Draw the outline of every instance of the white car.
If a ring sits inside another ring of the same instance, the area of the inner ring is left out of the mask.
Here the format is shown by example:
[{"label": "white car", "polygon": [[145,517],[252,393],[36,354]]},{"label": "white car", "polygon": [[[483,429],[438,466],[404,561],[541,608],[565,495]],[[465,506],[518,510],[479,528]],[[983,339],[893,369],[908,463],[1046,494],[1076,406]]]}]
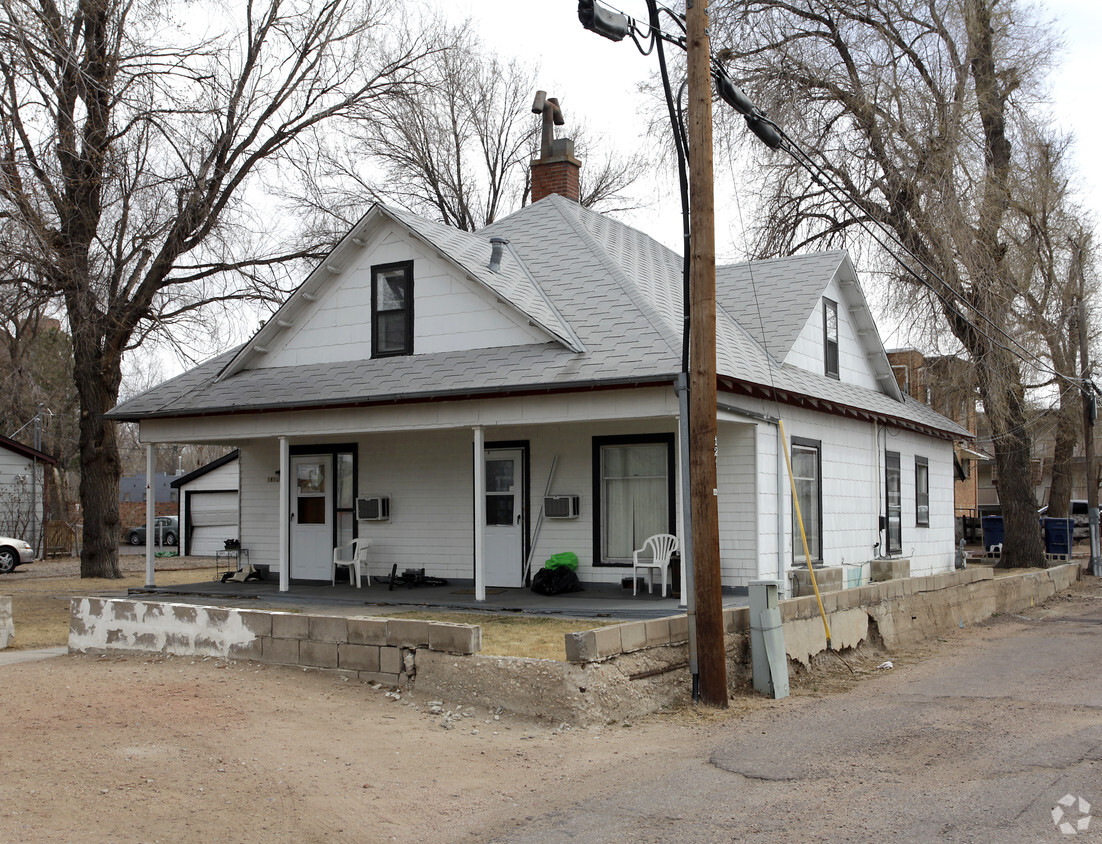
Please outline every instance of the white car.
[{"label": "white car", "polygon": [[0,573],[9,573],[18,565],[33,562],[35,557],[32,547],[23,540],[0,536]]}]

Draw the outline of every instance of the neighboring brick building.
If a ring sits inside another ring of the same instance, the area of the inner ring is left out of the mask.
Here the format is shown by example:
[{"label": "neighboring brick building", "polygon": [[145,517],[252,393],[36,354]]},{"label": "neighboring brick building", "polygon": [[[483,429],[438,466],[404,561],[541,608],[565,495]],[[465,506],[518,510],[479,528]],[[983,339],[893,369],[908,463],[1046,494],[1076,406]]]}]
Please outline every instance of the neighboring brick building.
[{"label": "neighboring brick building", "polygon": [[[978,398],[972,363],[954,356],[927,357],[914,348],[888,350],[887,354],[897,381],[903,391],[975,434],[979,433],[977,403]],[[954,486],[954,508],[957,516],[977,516],[983,509],[998,505],[997,492],[992,482],[981,483],[981,467],[991,457],[973,445],[958,444],[955,449],[956,479]]]}]

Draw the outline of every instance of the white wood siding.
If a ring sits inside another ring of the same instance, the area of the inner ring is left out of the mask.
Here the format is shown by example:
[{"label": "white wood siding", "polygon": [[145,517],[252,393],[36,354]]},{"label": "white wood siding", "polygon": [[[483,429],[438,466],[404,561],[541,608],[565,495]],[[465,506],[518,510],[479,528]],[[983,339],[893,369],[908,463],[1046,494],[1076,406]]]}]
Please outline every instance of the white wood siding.
[{"label": "white wood siding", "polygon": [[[864,344],[857,335],[847,302],[836,280],[831,281],[823,295],[838,304],[839,331],[839,380],[877,391],[881,389],[867,359]],[[821,375],[825,374],[823,304],[820,298],[785,360],[787,363]]]},{"label": "white wood siding", "polygon": [[[875,556],[874,545],[880,540],[879,517],[884,511],[884,450],[899,451],[902,481],[903,556],[911,559],[911,574],[922,575],[952,569],[954,551],[952,442],[880,426],[874,435],[874,425],[860,421],[739,398],[725,398],[726,402],[769,415],[781,414],[789,447],[794,436],[821,442],[823,541],[823,565],[866,562]],[[776,491],[765,487],[759,491],[759,577],[776,577]],[[914,456],[928,457],[930,473],[930,527],[916,526]],[[775,463],[775,434],[772,424],[758,423],[759,478],[772,476]],[[786,475],[780,483],[784,533],[784,558],[786,567],[791,567],[793,541],[791,495]]]},{"label": "white wood siding", "polygon": [[[536,542],[533,566],[537,570],[553,552],[577,552],[583,581],[616,583],[626,574],[623,567],[593,567],[592,436],[675,432],[677,403],[671,390],[657,389],[341,410],[142,422],[142,439],[179,442],[229,439],[240,444],[241,538],[254,563],[278,564],[278,435],[288,435],[295,447],[331,441],[359,443],[359,495],[391,495],[391,521],[362,524],[360,533],[372,536],[372,573],[423,567],[431,574],[468,580],[473,576],[472,425],[483,425],[487,442],[528,441],[530,445],[531,520],[533,524],[553,457],[559,457],[551,492],[581,496],[581,517],[575,520],[547,520]],[[900,452],[903,484],[903,549],[916,575],[950,569],[953,558],[952,443],[942,440],[880,427],[877,443],[870,423],[725,395],[722,401],[762,414],[783,416],[787,434],[822,442],[824,557],[826,565],[867,561],[873,557],[883,505],[883,455],[885,447]],[[778,505],[781,509],[780,557],[786,570],[792,563],[791,501],[787,475],[777,478],[776,425],[725,415],[719,426],[719,457],[722,577],[725,587],[743,587],[751,580],[778,576]],[[914,455],[929,458],[931,525],[925,529],[915,526]]]},{"label": "white wood siding", "polygon": [[[12,537],[31,542],[30,522],[32,515],[32,486],[37,482],[37,497],[33,504],[33,512],[40,526],[43,516],[43,487],[47,465],[40,462],[36,463],[30,458],[0,447],[0,532],[16,534]],[[38,476],[36,482],[32,480],[34,475]]]},{"label": "white wood siding", "polygon": [[[179,488],[179,506],[180,528],[182,536],[192,536],[191,545],[188,550],[192,554],[206,553],[208,543],[195,544],[194,535],[188,532],[193,528],[187,519],[189,512],[187,501],[190,494],[217,491],[237,491],[239,487],[239,460],[234,460],[206,473]],[[235,496],[233,501],[232,536],[228,534],[222,538],[238,538],[238,527],[240,523],[240,496]]]},{"label": "white wood siding", "polygon": [[467,278],[457,267],[393,224],[384,227],[359,253],[356,259],[332,280],[318,300],[270,345],[270,351],[257,359],[257,368],[371,359],[371,266],[413,260],[414,283],[414,354],[421,354],[549,342],[549,335],[529,325],[526,318],[499,303],[493,293]]},{"label": "white wood siding", "polygon": [[724,421],[718,425],[718,439],[717,474],[719,486],[719,534],[722,582],[724,586],[743,586],[759,577],[757,512],[758,506],[757,486],[758,466],[756,427],[753,423],[739,423]]},{"label": "white wood siding", "polygon": [[279,498],[279,455],[278,440],[265,440],[256,442],[244,443],[240,446],[239,468],[240,474],[240,537],[241,547],[249,551],[250,561],[254,566],[260,564],[270,566],[273,573],[279,572],[280,503]]}]

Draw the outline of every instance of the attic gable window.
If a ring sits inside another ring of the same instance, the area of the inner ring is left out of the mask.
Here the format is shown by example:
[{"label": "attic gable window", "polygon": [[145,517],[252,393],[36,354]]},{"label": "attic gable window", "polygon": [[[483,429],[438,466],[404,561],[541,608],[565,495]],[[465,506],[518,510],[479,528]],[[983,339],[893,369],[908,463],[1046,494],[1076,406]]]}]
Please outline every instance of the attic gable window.
[{"label": "attic gable window", "polygon": [[397,263],[373,266],[371,270],[372,300],[372,357],[379,357],[413,354],[413,261]]},{"label": "attic gable window", "polygon": [[838,308],[837,303],[824,297],[823,305],[824,345],[825,373],[828,377],[839,378],[839,349]]}]

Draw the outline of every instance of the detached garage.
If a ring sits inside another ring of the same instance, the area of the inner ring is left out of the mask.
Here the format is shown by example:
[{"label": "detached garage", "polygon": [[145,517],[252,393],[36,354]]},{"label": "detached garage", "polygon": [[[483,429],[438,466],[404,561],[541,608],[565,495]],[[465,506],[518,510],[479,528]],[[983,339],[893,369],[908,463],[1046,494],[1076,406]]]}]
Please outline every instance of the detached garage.
[{"label": "detached garage", "polygon": [[179,514],[181,537],[181,555],[214,556],[217,551],[224,549],[226,540],[239,538],[239,451],[234,451],[172,482],[171,486],[178,490]]}]

